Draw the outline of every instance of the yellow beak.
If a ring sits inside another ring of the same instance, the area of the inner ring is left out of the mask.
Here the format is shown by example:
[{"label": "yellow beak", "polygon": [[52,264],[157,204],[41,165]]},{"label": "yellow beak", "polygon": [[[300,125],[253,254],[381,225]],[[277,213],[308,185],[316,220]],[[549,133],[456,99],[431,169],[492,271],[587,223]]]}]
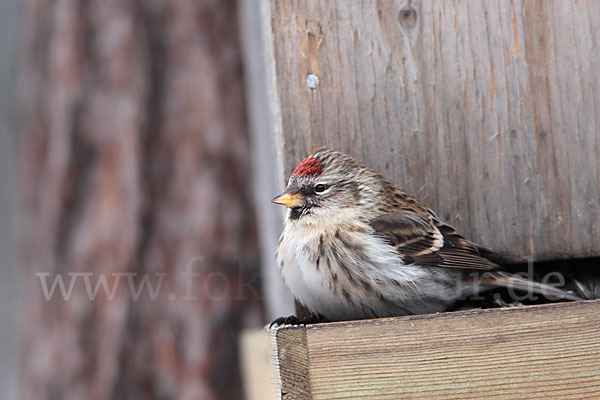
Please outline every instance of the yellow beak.
[{"label": "yellow beak", "polygon": [[284,205],[291,208],[297,207],[301,206],[305,204],[305,197],[300,194],[291,194],[286,192],[276,197],[271,201],[274,203]]}]

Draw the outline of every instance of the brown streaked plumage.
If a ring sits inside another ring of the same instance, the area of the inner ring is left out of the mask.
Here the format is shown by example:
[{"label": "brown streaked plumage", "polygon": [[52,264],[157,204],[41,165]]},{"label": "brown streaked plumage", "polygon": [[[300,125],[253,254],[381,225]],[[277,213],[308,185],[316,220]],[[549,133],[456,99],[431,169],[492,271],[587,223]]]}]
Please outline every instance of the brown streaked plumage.
[{"label": "brown streaked plumage", "polygon": [[289,206],[288,213],[277,251],[277,258],[285,281],[299,302],[313,313],[331,320],[342,320],[444,311],[459,298],[497,286],[508,286],[518,290],[529,290],[549,296],[572,299],[577,298],[557,288],[526,280],[503,272],[501,266],[495,263],[494,253],[467,240],[437,218],[434,213],[414,198],[398,189],[379,174],[347,155],[336,151],[325,150],[308,157],[297,166],[289,180],[285,193],[275,198],[273,202]]}]

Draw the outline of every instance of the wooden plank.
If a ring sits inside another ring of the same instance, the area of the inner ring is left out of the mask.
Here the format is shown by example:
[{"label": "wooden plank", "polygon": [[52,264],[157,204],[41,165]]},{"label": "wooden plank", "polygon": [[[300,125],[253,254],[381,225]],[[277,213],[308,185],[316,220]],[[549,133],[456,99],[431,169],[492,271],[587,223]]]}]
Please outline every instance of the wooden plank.
[{"label": "wooden plank", "polygon": [[284,326],[272,329],[268,332],[263,329],[259,330],[247,331],[242,334],[240,342],[242,358],[242,368],[246,397],[250,400],[284,399],[289,400],[311,400],[308,357],[305,326]]},{"label": "wooden plank", "polygon": [[22,317],[16,304],[22,285],[18,274],[16,233],[15,229],[17,220],[14,216],[21,210],[16,196],[20,175],[16,167],[15,143],[18,136],[13,133],[16,127],[15,106],[17,96],[14,95],[16,70],[14,61],[22,50],[18,48],[16,39],[20,20],[20,3],[16,0],[4,0],[0,4],[0,94],[0,152],[0,222],[0,274],[2,278],[0,282],[0,350],[0,398],[10,400],[18,400],[19,370],[19,361],[21,345],[19,322]]},{"label": "wooden plank", "polygon": [[279,384],[282,399],[289,400],[312,400],[309,376],[309,363],[307,345],[306,330],[304,326],[285,326],[272,331],[274,359],[277,365]]},{"label": "wooden plank", "polygon": [[[423,1],[263,0],[271,5],[269,24],[277,86],[272,100],[279,111],[273,124],[279,128],[282,162],[286,175],[307,154],[324,145],[353,154],[432,207],[445,220],[454,225],[470,239],[501,252],[518,256],[532,255],[537,260],[600,255],[600,205],[598,201],[600,181],[600,141],[597,134],[600,124],[600,3],[588,0],[552,1]],[[306,84],[309,73],[319,77],[313,90]]]},{"label": "wooden plank", "polygon": [[285,178],[282,158],[280,106],[277,98],[272,41],[270,7],[267,2],[260,0],[245,0],[238,3],[240,7],[246,96],[251,137],[252,168],[256,173],[252,174],[253,197],[259,231],[259,240],[263,257],[261,262],[267,321],[285,315],[294,314],[294,303],[290,291],[284,284],[274,256],[277,242],[282,229],[284,213],[282,208],[274,207],[270,200],[277,194],[283,191]]},{"label": "wooden plank", "polygon": [[[600,396],[600,300],[536,306],[483,310],[347,322],[310,325],[305,329],[311,394],[313,399],[406,399],[410,398],[431,399],[525,399],[592,399]],[[304,347],[297,339],[304,335],[304,328],[286,328],[285,335],[277,335],[279,348]],[[294,388],[294,382],[286,383],[286,379],[298,379],[298,375],[281,375],[282,385]],[[295,350],[293,354],[304,354],[305,348]],[[289,332],[299,331],[296,337]]]}]

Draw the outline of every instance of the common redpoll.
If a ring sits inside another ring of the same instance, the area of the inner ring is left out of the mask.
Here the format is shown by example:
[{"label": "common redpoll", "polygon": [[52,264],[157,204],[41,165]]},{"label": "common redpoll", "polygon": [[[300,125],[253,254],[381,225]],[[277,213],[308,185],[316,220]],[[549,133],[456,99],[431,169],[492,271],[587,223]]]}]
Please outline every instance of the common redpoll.
[{"label": "common redpoll", "polygon": [[285,224],[277,249],[277,261],[285,282],[297,300],[312,313],[330,320],[346,320],[438,312],[446,310],[459,299],[498,286],[539,293],[561,299],[577,299],[577,297],[553,286],[535,282],[505,272],[492,260],[495,254],[463,238],[451,227],[440,221],[433,212],[414,198],[398,189],[379,174],[347,155],[336,151],[324,150],[306,158],[294,170],[284,193],[272,201],[289,207]]}]

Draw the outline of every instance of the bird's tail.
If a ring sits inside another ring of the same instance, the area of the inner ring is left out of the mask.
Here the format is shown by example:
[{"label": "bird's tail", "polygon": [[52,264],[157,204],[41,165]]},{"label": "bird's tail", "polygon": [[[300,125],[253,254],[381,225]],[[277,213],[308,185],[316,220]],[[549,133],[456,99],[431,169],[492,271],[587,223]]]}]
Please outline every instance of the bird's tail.
[{"label": "bird's tail", "polygon": [[516,275],[501,271],[495,271],[487,277],[484,283],[487,285],[499,287],[503,287],[521,292],[539,294],[551,300],[583,300],[582,298],[572,293],[551,285],[538,282],[527,279],[519,275]]}]

